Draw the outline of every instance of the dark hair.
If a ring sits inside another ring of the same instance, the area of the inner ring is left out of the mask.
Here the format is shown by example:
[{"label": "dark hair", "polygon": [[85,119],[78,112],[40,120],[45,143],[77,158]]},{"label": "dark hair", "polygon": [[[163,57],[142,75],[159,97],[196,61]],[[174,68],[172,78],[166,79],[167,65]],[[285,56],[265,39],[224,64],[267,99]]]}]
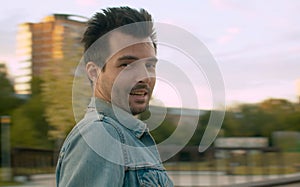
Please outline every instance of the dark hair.
[{"label": "dark hair", "polygon": [[[129,29],[123,29],[120,31],[133,36],[140,37],[150,37],[156,51],[156,34],[153,27],[153,22],[152,17],[146,10],[142,9],[138,10],[127,7],[114,7],[112,8],[102,9],[102,12],[97,13],[89,20],[87,24],[87,28],[83,36],[82,42],[84,45],[84,53],[85,51],[84,60],[85,62],[92,61],[99,65],[101,68],[104,64],[105,60],[109,54],[109,50],[107,46],[108,42],[109,41],[105,41],[107,44],[102,44],[100,43],[95,45],[96,41],[101,37],[113,30],[126,25],[131,24]],[[89,49],[93,47],[95,49]]]}]

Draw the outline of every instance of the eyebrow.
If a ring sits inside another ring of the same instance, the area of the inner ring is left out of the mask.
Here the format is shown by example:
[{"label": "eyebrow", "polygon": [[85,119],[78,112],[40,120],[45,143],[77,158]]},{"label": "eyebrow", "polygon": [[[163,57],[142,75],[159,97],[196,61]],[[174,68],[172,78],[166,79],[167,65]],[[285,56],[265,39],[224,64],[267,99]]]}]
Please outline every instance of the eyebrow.
[{"label": "eyebrow", "polygon": [[129,60],[138,60],[140,59],[135,56],[130,55],[126,55],[124,56],[123,56],[119,58],[118,57],[118,61]]},{"label": "eyebrow", "polygon": [[[138,57],[130,55],[127,55],[123,56],[119,58],[118,57],[118,61],[128,60],[132,60],[137,61],[135,60],[140,60]],[[159,60],[155,57],[149,57],[147,58],[143,58],[147,61],[156,62]]]}]

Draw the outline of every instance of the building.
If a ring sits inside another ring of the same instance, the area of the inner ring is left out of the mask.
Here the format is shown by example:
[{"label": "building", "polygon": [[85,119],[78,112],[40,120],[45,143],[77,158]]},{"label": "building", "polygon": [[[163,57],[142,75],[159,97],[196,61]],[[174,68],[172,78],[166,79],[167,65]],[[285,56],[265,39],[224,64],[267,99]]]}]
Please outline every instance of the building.
[{"label": "building", "polygon": [[42,75],[49,63],[56,63],[58,64],[66,58],[68,53],[78,54],[83,52],[83,49],[80,43],[81,37],[84,30],[87,19],[80,16],[61,14],[56,14],[45,17],[41,22],[35,23],[23,23],[18,26],[17,39],[17,44],[18,70],[15,76],[15,83],[14,87],[17,94],[31,94],[31,83],[32,77],[36,76],[38,77]]}]

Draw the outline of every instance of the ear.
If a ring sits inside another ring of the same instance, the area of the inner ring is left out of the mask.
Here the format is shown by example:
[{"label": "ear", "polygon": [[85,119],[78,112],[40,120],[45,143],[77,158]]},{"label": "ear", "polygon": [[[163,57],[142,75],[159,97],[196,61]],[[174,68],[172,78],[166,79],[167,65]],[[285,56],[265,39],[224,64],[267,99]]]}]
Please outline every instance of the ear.
[{"label": "ear", "polygon": [[95,83],[98,78],[99,74],[99,70],[100,70],[98,66],[93,62],[88,62],[86,65],[86,71],[89,79],[94,83]]}]

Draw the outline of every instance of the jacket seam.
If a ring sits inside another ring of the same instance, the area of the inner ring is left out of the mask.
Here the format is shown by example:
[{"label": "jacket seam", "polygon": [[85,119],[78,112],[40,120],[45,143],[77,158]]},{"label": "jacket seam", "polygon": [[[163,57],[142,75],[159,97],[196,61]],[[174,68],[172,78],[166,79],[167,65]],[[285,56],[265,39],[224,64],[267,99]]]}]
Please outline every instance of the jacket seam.
[{"label": "jacket seam", "polygon": [[[122,131],[117,125],[113,123],[108,120],[105,120],[105,123],[112,125],[113,128],[115,129],[119,136],[122,144],[125,144],[125,137]],[[124,159],[125,163],[124,161],[125,172],[128,168],[125,166],[127,166],[129,162],[129,158],[126,150],[123,145],[121,146]],[[107,116],[104,117],[111,119],[113,119]]]}]

